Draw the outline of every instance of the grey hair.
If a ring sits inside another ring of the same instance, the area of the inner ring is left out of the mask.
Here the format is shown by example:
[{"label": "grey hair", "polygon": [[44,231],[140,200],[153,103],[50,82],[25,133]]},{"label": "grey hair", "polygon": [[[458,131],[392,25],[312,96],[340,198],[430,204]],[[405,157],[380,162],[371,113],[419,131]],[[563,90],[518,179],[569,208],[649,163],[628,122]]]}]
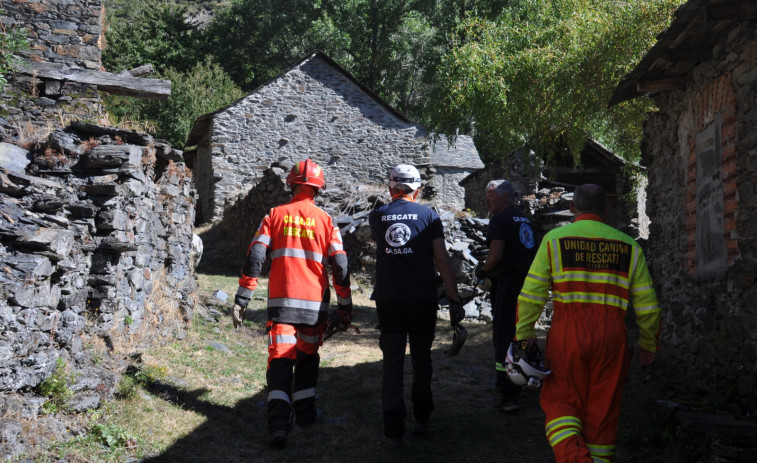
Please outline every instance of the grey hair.
[{"label": "grey hair", "polygon": [[593,212],[600,215],[604,213],[607,205],[606,191],[603,187],[593,184],[582,184],[575,189],[573,199],[574,207],[581,212]]},{"label": "grey hair", "polygon": [[507,194],[511,200],[515,200],[516,194],[514,188],[510,182],[506,180],[492,180],[486,185],[485,191],[494,190],[501,196]]}]

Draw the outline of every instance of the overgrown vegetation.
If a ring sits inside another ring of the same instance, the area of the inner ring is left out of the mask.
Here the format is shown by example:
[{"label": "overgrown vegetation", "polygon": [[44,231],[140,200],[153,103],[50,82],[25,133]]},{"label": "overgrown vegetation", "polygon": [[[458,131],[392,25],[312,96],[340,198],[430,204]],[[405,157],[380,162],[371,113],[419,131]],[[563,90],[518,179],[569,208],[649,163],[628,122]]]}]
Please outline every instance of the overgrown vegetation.
[{"label": "overgrown vegetation", "polygon": [[[14,55],[19,51],[28,47],[28,42],[26,38],[26,30],[22,28],[8,27],[0,21],[0,92],[7,84],[6,74],[13,72],[18,64]],[[0,9],[0,16],[4,14],[4,10]]]},{"label": "overgrown vegetation", "polygon": [[53,414],[67,410],[68,406],[68,402],[73,396],[73,391],[69,388],[74,382],[75,378],[74,374],[69,372],[65,362],[62,358],[57,358],[55,368],[52,374],[41,383],[39,387],[39,394],[44,397],[47,397],[47,401],[42,405],[43,412]]},{"label": "overgrown vegetation", "polygon": [[598,1],[590,0],[522,0],[509,7],[493,22],[479,17],[469,17],[461,24],[451,52],[443,57],[435,97],[435,120],[442,133],[451,133],[458,127],[477,133],[477,146],[491,160],[500,158],[523,146],[531,146],[538,153],[552,154],[564,150],[577,156],[589,136],[628,160],[638,160],[641,125],[652,107],[648,99],[639,98],[608,109],[607,105],[616,86],[654,43],[657,35],[668,23],[675,8],[682,3],[678,0]]}]

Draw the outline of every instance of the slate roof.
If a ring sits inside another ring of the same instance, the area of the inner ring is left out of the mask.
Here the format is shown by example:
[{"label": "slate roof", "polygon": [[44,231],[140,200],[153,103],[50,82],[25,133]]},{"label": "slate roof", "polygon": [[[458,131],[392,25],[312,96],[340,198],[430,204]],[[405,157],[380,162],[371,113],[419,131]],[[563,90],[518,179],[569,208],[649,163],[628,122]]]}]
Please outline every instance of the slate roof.
[{"label": "slate roof", "polygon": [[445,136],[440,136],[435,140],[434,134],[430,134],[430,144],[431,148],[430,163],[432,166],[445,167],[453,167],[474,170],[483,169],[485,166],[480,157],[471,137],[464,135],[458,135],[452,147]]},{"label": "slate roof", "polygon": [[712,48],[719,42],[741,21],[757,18],[757,0],[690,0],[676,10],[674,19],[668,29],[659,35],[657,43],[650,49],[633,70],[618,84],[608,106],[652,92],[685,88],[687,74],[698,64],[712,59]]}]

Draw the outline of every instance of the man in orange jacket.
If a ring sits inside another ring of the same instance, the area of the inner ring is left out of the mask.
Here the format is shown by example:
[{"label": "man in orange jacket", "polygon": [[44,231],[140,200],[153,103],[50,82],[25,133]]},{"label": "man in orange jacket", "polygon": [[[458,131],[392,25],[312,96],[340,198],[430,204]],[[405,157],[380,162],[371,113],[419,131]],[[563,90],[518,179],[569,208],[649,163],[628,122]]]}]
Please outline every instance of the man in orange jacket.
[{"label": "man in orange jacket", "polygon": [[333,223],[331,217],[314,203],[314,197],[325,184],[323,171],[314,161],[308,159],[293,166],[286,181],[292,190],[293,198],[289,203],[273,208],[262,221],[248,250],[235,299],[233,314],[235,327],[242,324],[245,309],[252,298],[267,252],[271,258],[267,311],[268,319],[266,328],[269,336],[267,378],[268,392],[268,429],[271,448],[285,448],[293,416],[300,427],[315,424],[317,416],[315,400],[319,358],[318,352],[328,321],[330,293],[325,264],[330,261],[334,287],[337,293],[338,309],[330,322],[339,324],[339,329],[346,329],[350,323],[352,308],[348,262],[339,230]]},{"label": "man in orange jacket", "polygon": [[546,302],[551,288],[554,309],[545,352],[552,373],[544,379],[540,402],[546,416],[546,433],[557,463],[580,462],[611,462],[614,458],[622,388],[630,362],[625,320],[627,308],[632,304],[641,333],[638,350],[641,365],[653,362],[657,350],[660,325],[660,308],[643,252],[637,242],[627,235],[604,223],[601,216],[606,211],[606,194],[601,186],[588,184],[576,188],[570,207],[575,216],[574,223],[549,231],[544,238],[529,271],[518,299],[516,339],[525,340],[531,345],[536,341],[534,326]]}]

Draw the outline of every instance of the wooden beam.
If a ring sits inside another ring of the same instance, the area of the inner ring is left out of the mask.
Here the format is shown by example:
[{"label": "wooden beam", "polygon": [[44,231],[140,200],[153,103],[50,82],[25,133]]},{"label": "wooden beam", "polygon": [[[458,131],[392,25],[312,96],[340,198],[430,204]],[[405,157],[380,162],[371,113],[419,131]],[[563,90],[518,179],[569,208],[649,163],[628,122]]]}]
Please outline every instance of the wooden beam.
[{"label": "wooden beam", "polygon": [[725,3],[705,6],[705,21],[710,22],[737,20],[745,20],[757,17],[757,3],[751,0],[746,1]]},{"label": "wooden beam", "polygon": [[125,70],[118,74],[119,76],[128,75],[135,77],[143,77],[150,74],[154,73],[154,68],[152,64],[148,64],[129,70]]},{"label": "wooden beam", "polygon": [[670,49],[665,52],[665,59],[671,62],[686,61],[700,62],[712,60],[712,47],[704,47],[702,48],[692,48]]},{"label": "wooden beam", "polygon": [[130,75],[119,75],[111,73],[70,67],[57,63],[46,63],[22,62],[17,72],[43,79],[62,81],[69,81],[84,84],[95,85],[100,90],[115,94],[150,99],[167,100],[171,92],[171,84],[170,80],[148,79],[134,77]]},{"label": "wooden beam", "polygon": [[603,174],[608,172],[608,168],[588,168],[574,167],[576,168],[568,167],[546,167],[545,170],[557,174]]},{"label": "wooden beam", "polygon": [[654,79],[641,80],[637,82],[637,90],[643,93],[661,91],[683,89],[686,85],[686,76],[674,77]]}]

